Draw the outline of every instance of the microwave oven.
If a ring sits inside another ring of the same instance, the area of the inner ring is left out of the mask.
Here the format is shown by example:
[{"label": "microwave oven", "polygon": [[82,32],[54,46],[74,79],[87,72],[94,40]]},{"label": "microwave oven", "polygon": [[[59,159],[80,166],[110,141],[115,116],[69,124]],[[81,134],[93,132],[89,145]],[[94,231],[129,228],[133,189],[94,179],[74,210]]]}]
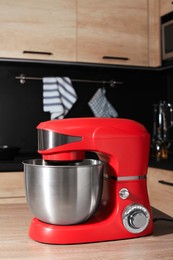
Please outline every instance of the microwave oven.
[{"label": "microwave oven", "polygon": [[162,22],[161,27],[162,31],[161,29],[162,48],[162,61],[173,61],[173,18],[170,19]]}]

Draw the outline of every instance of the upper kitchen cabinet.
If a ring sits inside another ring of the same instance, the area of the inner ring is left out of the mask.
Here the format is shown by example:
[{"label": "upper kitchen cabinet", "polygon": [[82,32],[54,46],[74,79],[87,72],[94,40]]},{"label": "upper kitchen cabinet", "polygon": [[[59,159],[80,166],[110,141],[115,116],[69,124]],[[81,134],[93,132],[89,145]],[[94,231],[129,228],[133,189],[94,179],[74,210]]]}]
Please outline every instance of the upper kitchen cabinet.
[{"label": "upper kitchen cabinet", "polygon": [[61,0],[29,0],[25,1],[21,0],[0,0],[0,58],[13,58],[51,60],[76,61],[76,0],[65,1]]},{"label": "upper kitchen cabinet", "polygon": [[[159,58],[152,55],[149,55],[150,49],[155,52],[160,51],[157,46],[150,46],[149,38],[150,30],[149,31],[150,22],[156,22],[150,17],[157,17],[158,24],[159,22],[158,15],[160,14],[154,8],[158,1],[138,0],[123,0],[125,1],[117,0],[109,0],[105,1],[101,0],[78,0],[77,19],[77,60],[83,62],[90,62],[112,64],[144,66],[156,66],[160,63]],[[159,30],[155,31],[152,27],[155,37],[159,42]],[[153,12],[149,18],[150,12],[150,6]],[[152,42],[156,45],[152,35]],[[151,62],[149,61],[151,56]],[[155,60],[152,60],[154,56]]]},{"label": "upper kitchen cabinet", "polygon": [[160,51],[159,47],[160,17],[160,6],[158,0],[109,0],[105,1],[101,0],[71,0],[67,1],[59,0],[0,0],[0,58],[42,60],[93,63],[144,66],[158,66],[160,61],[159,56]]},{"label": "upper kitchen cabinet", "polygon": [[160,0],[160,15],[162,16],[166,14],[168,14],[168,13],[173,11],[173,1],[171,0]]},{"label": "upper kitchen cabinet", "polygon": [[148,9],[147,0],[133,0],[135,1],[127,0],[122,1],[120,0],[109,0],[105,1],[101,0],[78,0],[78,11],[77,15],[78,19],[77,44],[77,61],[116,64],[139,65],[143,66],[148,65]]}]

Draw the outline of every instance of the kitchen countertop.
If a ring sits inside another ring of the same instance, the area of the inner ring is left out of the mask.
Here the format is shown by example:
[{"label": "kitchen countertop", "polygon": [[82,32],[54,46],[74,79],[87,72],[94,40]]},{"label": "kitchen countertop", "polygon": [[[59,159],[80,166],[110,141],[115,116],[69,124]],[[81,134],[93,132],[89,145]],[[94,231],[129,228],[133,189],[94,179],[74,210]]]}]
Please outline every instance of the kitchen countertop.
[{"label": "kitchen countertop", "polygon": [[[28,229],[33,216],[28,207],[25,198],[23,172],[1,172],[0,175],[0,259],[38,259],[56,259],[63,260],[67,259],[72,260],[100,260],[104,259],[108,260],[123,259],[137,259],[141,260],[146,259],[172,259],[173,255],[173,222],[169,221],[161,220],[154,222],[154,233],[148,236],[132,239],[94,243],[70,245],[52,245],[39,243],[32,240],[28,237]],[[158,180],[163,180],[173,182],[173,171],[158,169],[149,167],[148,172],[148,188],[150,201],[152,208],[154,217],[170,219],[173,217],[173,186],[170,186],[159,183]]]}]

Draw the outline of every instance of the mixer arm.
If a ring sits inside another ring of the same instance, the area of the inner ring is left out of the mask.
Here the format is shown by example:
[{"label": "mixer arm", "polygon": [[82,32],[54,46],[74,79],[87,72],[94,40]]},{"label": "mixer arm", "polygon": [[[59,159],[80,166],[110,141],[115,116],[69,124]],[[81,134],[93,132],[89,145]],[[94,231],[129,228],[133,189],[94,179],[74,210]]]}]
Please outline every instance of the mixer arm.
[{"label": "mixer arm", "polygon": [[[67,118],[69,119],[54,120],[50,120],[45,122],[41,122],[37,127],[37,130],[42,129],[59,133],[66,135],[87,137],[91,138],[97,129],[101,127],[105,127],[106,125],[107,129],[105,133],[99,133],[98,139],[99,138],[100,138],[104,135],[111,135],[116,136],[116,134],[126,133],[129,134],[141,133],[145,133],[146,131],[145,127],[139,123],[133,120],[118,118]],[[114,133],[112,132],[112,128],[114,129]]]},{"label": "mixer arm", "polygon": [[[145,175],[147,170],[149,154],[150,138],[144,126],[132,120],[116,118],[72,118],[74,119],[51,120],[46,122],[42,122],[38,127],[38,135],[42,135],[44,132],[48,134],[49,138],[42,138],[42,146],[39,152],[45,160],[57,160],[61,161],[78,160],[83,160],[85,156],[85,151],[92,151],[96,152],[101,160],[108,164],[112,170],[112,174],[122,176],[131,174],[132,175],[140,174]],[[44,144],[47,142],[47,146]]]}]

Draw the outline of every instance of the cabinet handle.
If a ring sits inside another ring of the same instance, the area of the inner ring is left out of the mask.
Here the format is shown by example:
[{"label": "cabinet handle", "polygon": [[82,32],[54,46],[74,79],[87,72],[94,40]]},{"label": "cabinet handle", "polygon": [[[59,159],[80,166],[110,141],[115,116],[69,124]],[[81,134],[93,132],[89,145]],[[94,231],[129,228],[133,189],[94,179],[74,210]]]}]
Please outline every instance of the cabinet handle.
[{"label": "cabinet handle", "polygon": [[126,57],[122,57],[110,56],[104,56],[101,58],[106,59],[110,59],[123,60],[128,60],[130,59]]},{"label": "cabinet handle", "polygon": [[25,50],[24,49],[23,54],[34,54],[47,55],[51,55],[54,53],[48,52],[34,51],[29,51]]}]

